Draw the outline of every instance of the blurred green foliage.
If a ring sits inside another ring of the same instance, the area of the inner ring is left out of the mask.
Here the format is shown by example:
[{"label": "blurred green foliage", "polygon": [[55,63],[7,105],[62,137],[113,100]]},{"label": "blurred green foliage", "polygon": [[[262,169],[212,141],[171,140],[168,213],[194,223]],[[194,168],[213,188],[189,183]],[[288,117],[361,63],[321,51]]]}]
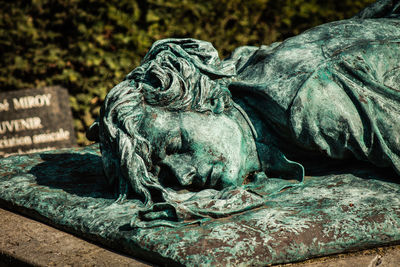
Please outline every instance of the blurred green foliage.
[{"label": "blurred green foliage", "polygon": [[0,19],[0,87],[2,91],[54,85],[61,85],[69,90],[78,144],[88,144],[84,134],[88,127],[98,115],[99,108],[107,92],[115,85],[131,70],[139,64],[141,59],[154,41],[162,38],[175,37],[190,37],[210,41],[219,50],[221,57],[225,57],[235,48],[242,45],[259,45],[281,40],[299,33],[313,26],[327,22],[351,17],[374,0],[246,0],[117,0],[32,0],[6,1],[2,0],[1,4]]}]

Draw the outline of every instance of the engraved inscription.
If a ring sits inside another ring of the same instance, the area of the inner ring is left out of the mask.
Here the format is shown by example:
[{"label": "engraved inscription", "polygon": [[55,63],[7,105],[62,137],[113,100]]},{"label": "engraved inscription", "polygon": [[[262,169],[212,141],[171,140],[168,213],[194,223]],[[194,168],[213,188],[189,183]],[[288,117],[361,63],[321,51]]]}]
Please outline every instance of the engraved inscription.
[{"label": "engraved inscription", "polygon": [[41,123],[41,119],[38,117],[31,117],[29,118],[12,120],[8,121],[1,121],[0,124],[0,134],[3,134],[7,132],[17,132],[26,130],[30,130],[43,128],[42,124]]},{"label": "engraved inscription", "polygon": [[0,101],[0,112],[5,111],[9,111],[9,107],[10,105],[7,100],[8,99],[4,99],[1,103]]},{"label": "engraved inscription", "polygon": [[72,124],[72,118],[68,103],[63,102],[68,100],[68,94],[66,90],[60,87],[47,87],[49,88],[22,90],[4,93],[0,93],[0,157],[16,154],[21,154],[37,152],[64,147],[70,147],[75,145],[75,139]]},{"label": "engraved inscription", "polygon": [[50,106],[50,104],[51,94],[42,94],[44,95],[28,96],[18,98],[14,98],[12,99],[14,106],[14,110],[25,109],[34,108],[46,106]]},{"label": "engraved inscription", "polygon": [[64,129],[60,128],[58,131],[54,132],[47,133],[36,135],[33,136],[33,142],[34,144],[43,143],[53,142],[57,141],[68,140],[70,136],[70,135],[69,131],[65,131]]}]

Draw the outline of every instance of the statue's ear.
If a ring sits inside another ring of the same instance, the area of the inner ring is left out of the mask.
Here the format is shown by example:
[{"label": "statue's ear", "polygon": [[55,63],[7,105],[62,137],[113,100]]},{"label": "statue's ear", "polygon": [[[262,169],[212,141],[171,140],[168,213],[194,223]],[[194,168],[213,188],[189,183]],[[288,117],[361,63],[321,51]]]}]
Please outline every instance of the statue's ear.
[{"label": "statue's ear", "polygon": [[97,119],[89,128],[86,133],[86,136],[88,140],[92,141],[99,142],[99,123]]}]

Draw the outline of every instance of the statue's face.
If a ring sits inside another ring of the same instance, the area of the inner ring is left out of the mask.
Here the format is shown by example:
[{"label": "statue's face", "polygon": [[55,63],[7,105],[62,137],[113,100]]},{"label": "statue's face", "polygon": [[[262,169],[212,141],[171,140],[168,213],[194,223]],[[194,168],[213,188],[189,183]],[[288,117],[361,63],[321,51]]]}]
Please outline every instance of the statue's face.
[{"label": "statue's face", "polygon": [[152,147],[153,173],[159,177],[161,183],[165,185],[199,189],[206,188],[224,188],[229,186],[242,184],[245,177],[249,173],[260,169],[255,143],[250,128],[239,112],[233,109],[221,114],[192,112],[194,111],[176,112],[165,111],[161,108],[147,107],[144,118],[139,131],[150,142]]}]

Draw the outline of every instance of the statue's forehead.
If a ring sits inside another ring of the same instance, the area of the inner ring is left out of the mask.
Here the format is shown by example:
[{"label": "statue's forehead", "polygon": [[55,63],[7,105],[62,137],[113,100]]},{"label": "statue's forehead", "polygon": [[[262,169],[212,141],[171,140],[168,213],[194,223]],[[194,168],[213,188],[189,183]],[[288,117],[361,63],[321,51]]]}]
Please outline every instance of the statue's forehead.
[{"label": "statue's forehead", "polygon": [[178,112],[169,111],[165,109],[156,107],[147,107],[145,110],[144,115],[139,131],[146,136],[147,139],[157,139],[167,137],[171,132],[179,130],[179,116]]},{"label": "statue's forehead", "polygon": [[180,127],[194,133],[200,133],[206,136],[210,135],[211,133],[215,135],[213,138],[217,140],[226,132],[233,132],[240,131],[237,122],[233,119],[229,117],[222,113],[220,114],[208,113],[190,112],[180,113],[180,118],[179,120],[181,124]]}]

